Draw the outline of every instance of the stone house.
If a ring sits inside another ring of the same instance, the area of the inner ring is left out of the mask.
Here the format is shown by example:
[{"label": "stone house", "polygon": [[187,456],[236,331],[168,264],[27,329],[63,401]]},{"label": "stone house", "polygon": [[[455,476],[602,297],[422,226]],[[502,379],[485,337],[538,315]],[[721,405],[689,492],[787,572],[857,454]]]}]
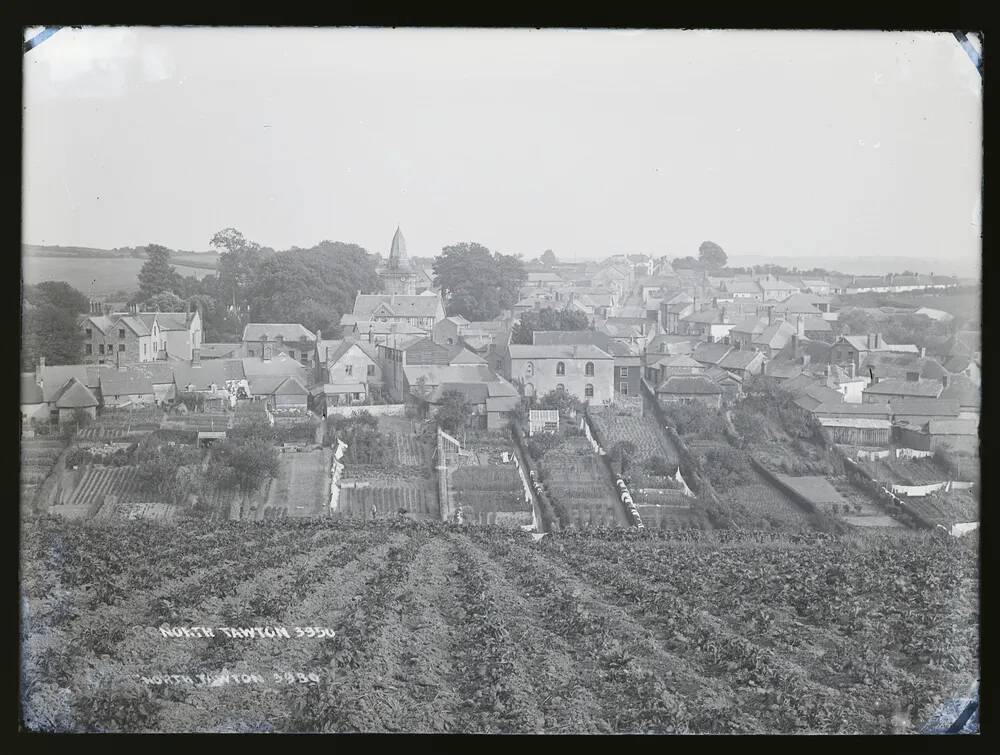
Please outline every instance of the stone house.
[{"label": "stone house", "polygon": [[581,331],[533,331],[533,341],[535,346],[554,345],[591,344],[612,355],[614,359],[614,392],[619,395],[628,396],[639,396],[642,366],[642,358],[634,346],[630,346],[609,336],[608,334],[593,330]]},{"label": "stone house", "polygon": [[527,397],[541,396],[555,390],[562,390],[592,404],[599,404],[613,399],[615,392],[614,381],[615,375],[614,356],[592,344],[573,344],[533,345],[511,344],[507,349],[506,377],[521,387],[522,394]]},{"label": "stone house", "polygon": [[663,405],[674,403],[701,403],[711,408],[720,408],[724,391],[722,387],[705,375],[695,375],[685,376],[675,375],[668,378],[656,388],[656,398]]},{"label": "stone house", "polygon": [[244,329],[242,337],[242,350],[241,357],[253,357],[262,356],[265,350],[269,350],[269,356],[273,357],[281,353],[307,367],[314,367],[316,343],[321,334],[314,334],[299,323],[248,323]]},{"label": "stone house", "polygon": [[440,294],[426,292],[418,295],[374,294],[357,294],[352,314],[343,317],[341,325],[353,325],[358,322],[371,321],[391,323],[396,322],[404,323],[417,327],[426,332],[431,332],[435,324],[446,317],[445,309]]}]

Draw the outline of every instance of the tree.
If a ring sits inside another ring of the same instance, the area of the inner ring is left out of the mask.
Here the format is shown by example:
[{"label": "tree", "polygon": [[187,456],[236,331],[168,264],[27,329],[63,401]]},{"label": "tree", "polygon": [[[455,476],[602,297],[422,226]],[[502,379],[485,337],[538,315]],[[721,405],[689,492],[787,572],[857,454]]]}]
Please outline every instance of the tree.
[{"label": "tree", "polygon": [[147,259],[140,270],[138,277],[139,285],[139,295],[144,301],[163,292],[174,292],[180,283],[180,277],[170,263],[170,250],[160,245],[150,244],[147,248]]},{"label": "tree", "polygon": [[435,415],[438,424],[444,432],[455,433],[465,425],[471,412],[471,408],[462,392],[454,390],[447,390],[443,394]]},{"label": "tree", "polygon": [[572,412],[581,413],[585,411],[587,404],[574,395],[563,390],[553,390],[539,398],[536,405],[537,409],[545,409],[558,410],[561,416],[567,416]]},{"label": "tree", "polygon": [[549,330],[560,331],[585,330],[590,327],[589,321],[585,313],[571,310],[557,310],[547,307],[536,312],[530,311],[522,314],[512,330],[512,343],[519,344],[533,344],[533,333],[537,330],[545,331]]},{"label": "tree", "polygon": [[83,334],[75,313],[48,304],[40,306],[27,305],[22,315],[21,354],[22,368],[26,370],[34,369],[39,357],[44,357],[47,363],[53,365],[76,364],[81,362],[83,350]]},{"label": "tree", "polygon": [[89,308],[89,300],[85,295],[64,281],[43,281],[35,285],[26,287],[24,293],[24,300],[36,306],[50,305],[70,313],[77,314],[86,313]]},{"label": "tree", "polygon": [[495,253],[473,241],[445,247],[433,263],[434,285],[441,289],[446,299],[447,312],[451,315],[461,315],[470,320],[485,320],[494,318],[517,301],[520,287],[527,279],[520,257]]},{"label": "tree", "polygon": [[876,332],[878,325],[876,318],[869,313],[859,308],[846,308],[840,312],[836,324],[838,329],[842,335],[861,335]]},{"label": "tree", "polygon": [[251,301],[251,315],[256,321],[300,323],[311,330],[319,329],[329,334],[336,332],[342,315],[352,311],[357,292],[376,292],[380,286],[373,256],[359,245],[324,241],[313,248],[287,251],[267,258],[258,266],[255,278],[247,290]]},{"label": "tree", "polygon": [[258,243],[247,240],[240,231],[234,228],[226,228],[216,233],[209,242],[212,247],[224,251],[219,256],[217,284],[219,297],[227,302],[237,311],[247,303],[249,291],[257,277],[258,269],[268,256]]},{"label": "tree", "polygon": [[146,306],[149,310],[163,312],[184,312],[189,305],[183,298],[172,292],[168,291],[164,291],[149,298],[145,302]]},{"label": "tree", "polygon": [[555,254],[551,249],[547,249],[540,257],[540,261],[544,264],[548,266],[555,265],[558,261]]},{"label": "tree", "polygon": [[690,270],[700,270],[704,269],[704,264],[698,259],[691,256],[674,259],[671,264],[675,270],[689,269]]},{"label": "tree", "polygon": [[704,241],[699,247],[699,260],[708,270],[718,270],[726,266],[727,256],[721,247],[713,241]]}]

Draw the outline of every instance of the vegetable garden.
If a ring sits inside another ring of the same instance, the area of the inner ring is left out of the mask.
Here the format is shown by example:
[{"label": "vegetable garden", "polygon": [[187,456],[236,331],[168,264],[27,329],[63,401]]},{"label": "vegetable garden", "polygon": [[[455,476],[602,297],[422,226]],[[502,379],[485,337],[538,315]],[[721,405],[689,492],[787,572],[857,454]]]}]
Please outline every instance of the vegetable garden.
[{"label": "vegetable garden", "polygon": [[[33,731],[225,732],[896,733],[916,732],[942,702],[979,677],[978,541],[925,533],[867,537],[725,531],[651,532],[597,528],[549,535],[539,542],[507,528],[393,521],[365,524],[326,519],[255,522],[78,522],[45,518],[27,521],[22,538],[22,720]],[[295,638],[164,637],[159,627],[327,627],[337,634]],[[229,675],[258,674],[260,683],[228,683]],[[198,684],[198,673],[221,682]]]}]

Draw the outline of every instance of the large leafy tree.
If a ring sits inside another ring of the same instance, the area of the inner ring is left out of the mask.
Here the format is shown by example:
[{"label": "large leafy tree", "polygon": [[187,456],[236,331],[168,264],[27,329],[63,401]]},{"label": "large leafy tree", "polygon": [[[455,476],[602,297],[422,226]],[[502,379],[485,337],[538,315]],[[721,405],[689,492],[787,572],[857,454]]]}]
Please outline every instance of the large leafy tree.
[{"label": "large leafy tree", "polygon": [[236,228],[227,228],[215,233],[210,242],[211,246],[221,251],[218,266],[217,284],[219,297],[228,302],[238,311],[247,304],[250,291],[255,284],[260,267],[269,256],[268,252],[256,242],[248,240]]},{"label": "large leafy tree", "polygon": [[87,297],[68,283],[64,281],[43,281],[33,286],[27,287],[24,292],[25,301],[35,306],[50,305],[68,312],[81,314],[88,312],[89,302]]},{"label": "large leafy tree", "polygon": [[519,288],[527,279],[520,257],[492,252],[486,247],[473,241],[443,247],[442,253],[433,261],[434,285],[440,288],[445,297],[447,312],[452,315],[461,315],[471,320],[485,320],[494,318],[517,301]]},{"label": "large leafy tree", "polygon": [[588,329],[589,323],[587,316],[582,312],[566,310],[557,310],[550,308],[544,308],[537,311],[529,311],[522,314],[512,330],[512,343],[519,344],[533,344],[533,334],[535,330],[548,331],[567,331]]},{"label": "large leafy tree", "polygon": [[147,259],[140,270],[138,277],[139,285],[139,296],[143,301],[163,292],[174,292],[180,285],[181,278],[170,263],[170,250],[160,245],[150,243],[147,247]]},{"label": "large leafy tree", "polygon": [[699,247],[699,260],[708,270],[718,270],[726,266],[727,256],[723,249],[717,243],[710,241],[704,241]]},{"label": "large leafy tree", "polygon": [[37,306],[28,305],[22,315],[22,339],[21,343],[22,367],[28,371],[35,366],[39,357],[45,357],[47,364],[78,364],[82,359],[83,339],[76,313],[48,304]]},{"label": "large leafy tree", "polygon": [[438,424],[445,432],[454,433],[465,425],[471,412],[471,408],[462,392],[454,390],[448,390],[443,393],[438,409],[435,414],[435,418]]},{"label": "large leafy tree", "polygon": [[314,331],[319,328],[326,333],[336,333],[342,314],[352,311],[357,291],[372,292],[379,290],[380,282],[376,273],[374,258],[358,245],[339,242],[324,241],[309,249],[295,249],[269,257],[259,267],[255,280],[249,289],[252,317],[257,321],[282,322],[297,322]]},{"label": "large leafy tree", "polygon": [[551,266],[557,263],[557,259],[555,254],[551,249],[547,249],[540,257],[540,260],[543,264]]},{"label": "large leafy tree", "polygon": [[165,291],[151,297],[146,300],[146,305],[151,311],[168,312],[184,312],[188,305],[186,300],[170,291]]}]

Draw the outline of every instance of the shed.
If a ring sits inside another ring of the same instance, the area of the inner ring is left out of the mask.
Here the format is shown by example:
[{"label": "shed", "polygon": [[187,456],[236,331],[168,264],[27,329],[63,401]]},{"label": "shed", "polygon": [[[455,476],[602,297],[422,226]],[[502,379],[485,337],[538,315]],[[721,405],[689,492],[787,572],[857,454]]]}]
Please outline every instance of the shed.
[{"label": "shed", "polygon": [[558,410],[529,410],[529,436],[539,432],[557,432],[559,428],[559,414]]}]

